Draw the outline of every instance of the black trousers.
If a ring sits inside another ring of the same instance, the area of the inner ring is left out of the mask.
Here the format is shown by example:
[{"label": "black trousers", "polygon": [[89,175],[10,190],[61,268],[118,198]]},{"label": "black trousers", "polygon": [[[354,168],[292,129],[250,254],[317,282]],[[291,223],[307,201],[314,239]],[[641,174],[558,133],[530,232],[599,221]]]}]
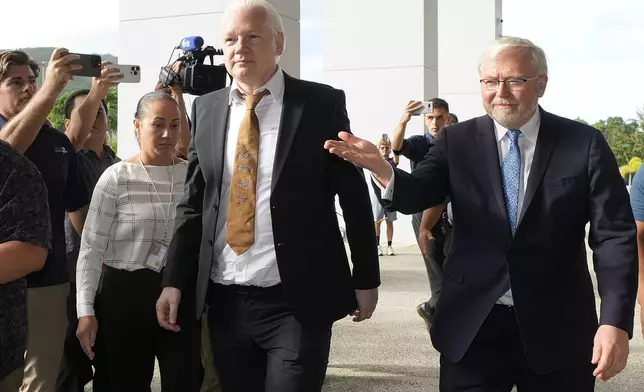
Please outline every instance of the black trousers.
[{"label": "black trousers", "polygon": [[108,267],[104,273],[100,304],[97,308],[97,318],[99,322],[95,352],[96,370],[93,385],[93,392],[149,392],[157,357],[159,364],[163,392],[197,392],[200,388],[202,377],[202,369],[200,359],[200,329],[195,317],[194,302],[189,297],[183,298],[179,309],[178,320],[181,331],[177,333],[168,331],[159,326],[156,317],[155,305],[161,290],[161,278],[162,274],[146,269],[129,272]]},{"label": "black trousers", "polygon": [[281,285],[268,288],[217,285],[211,282],[208,294],[209,311],[208,316],[215,366],[219,372],[223,392],[321,392],[328,363],[332,325],[304,325],[296,320],[284,298]]},{"label": "black trousers", "polygon": [[84,386],[92,380],[93,376],[92,362],[82,349],[76,335],[78,325],[78,321],[76,307],[76,286],[73,280],[70,284],[70,291],[67,306],[68,326],[65,339],[63,357],[61,361],[61,366],[56,385],[56,392],[84,392]]},{"label": "black trousers", "polygon": [[510,392],[515,384],[519,392],[594,392],[595,379],[592,374],[594,367],[591,363],[591,355],[588,356],[587,361],[580,363],[571,363],[569,368],[546,375],[537,375],[530,370],[523,348],[513,308],[501,305],[495,305],[460,363],[452,363],[442,356],[440,360],[440,392]]}]

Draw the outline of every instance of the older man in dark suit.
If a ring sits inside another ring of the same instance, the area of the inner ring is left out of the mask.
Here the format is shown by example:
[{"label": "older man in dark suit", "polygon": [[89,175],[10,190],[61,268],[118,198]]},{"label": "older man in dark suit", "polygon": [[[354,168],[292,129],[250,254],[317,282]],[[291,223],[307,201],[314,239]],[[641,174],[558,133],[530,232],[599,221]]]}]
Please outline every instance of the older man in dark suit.
[{"label": "older man in dark suit", "polygon": [[[431,332],[433,344],[441,353],[440,391],[510,391],[515,384],[520,391],[593,391],[595,379],[608,380],[626,367],[629,339],[632,335],[638,271],[635,221],[629,205],[629,198],[614,157],[601,133],[589,126],[548,113],[539,107],[538,100],[546,92],[547,64],[544,51],[525,38],[502,37],[484,54],[480,66],[482,99],[488,115],[450,126],[440,132],[427,156],[412,175],[393,168],[379,157],[374,146],[349,134],[341,134],[342,142],[330,140],[325,144],[330,151],[370,170],[384,189],[383,198],[390,200],[390,207],[407,214],[431,207],[451,198],[454,220],[452,243],[444,265],[444,281]],[[584,240],[588,221],[601,302],[599,321],[596,314],[593,287],[587,264]]]},{"label": "older man in dark suit", "polygon": [[[333,322],[352,313],[356,322],[370,318],[375,309],[380,278],[373,220],[366,181],[360,169],[323,149],[324,141],[349,127],[343,92],[324,85],[298,80],[286,74],[275,62],[284,50],[284,34],[280,16],[271,5],[262,0],[251,5],[236,0],[225,12],[222,26],[224,55],[227,69],[234,79],[230,87],[196,98],[192,112],[192,135],[185,196],[178,208],[174,237],[169,249],[164,275],[164,288],[157,305],[158,321],[169,330],[176,330],[183,310],[197,307],[195,316],[200,317],[206,301],[215,363],[224,391],[272,392],[321,391],[326,370]],[[349,264],[335,209],[335,195],[338,195],[345,219],[353,269]]]}]

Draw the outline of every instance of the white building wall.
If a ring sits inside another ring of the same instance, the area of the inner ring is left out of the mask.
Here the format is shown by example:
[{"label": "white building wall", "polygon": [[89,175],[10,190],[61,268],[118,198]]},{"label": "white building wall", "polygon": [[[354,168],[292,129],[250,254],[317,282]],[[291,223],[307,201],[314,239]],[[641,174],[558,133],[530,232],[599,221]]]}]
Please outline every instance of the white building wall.
[{"label": "white building wall", "polygon": [[[400,119],[407,101],[412,99],[425,100],[436,96],[437,92],[437,0],[409,0],[394,2],[387,0],[323,0],[324,47],[323,52],[324,76],[325,82],[345,91],[347,98],[347,108],[353,134],[376,143],[384,132],[391,137]],[[398,243],[415,243],[410,216],[398,214],[399,218],[395,225],[394,241]],[[406,135],[423,134],[423,124],[420,117],[416,117],[408,125]],[[401,168],[409,171],[409,162],[401,157]],[[381,243],[385,241],[385,225],[382,224]]]},{"label": "white building wall", "polygon": [[[183,37],[199,35],[205,39],[205,45],[221,48],[220,33],[220,24],[223,11],[230,0],[182,0],[180,8],[175,1],[165,0],[146,1],[138,0],[119,0],[120,7],[119,40],[119,64],[139,64],[142,69],[142,81],[138,84],[123,84],[119,86],[118,145],[118,155],[125,159],[139,152],[134,135],[133,118],[138,99],[146,93],[152,91],[158,79],[160,68],[167,64],[171,53]],[[300,0],[272,0],[271,2],[282,16],[286,35],[286,51],[279,62],[284,70],[293,76],[300,77]],[[189,108],[194,98],[185,94],[186,104]],[[215,57],[215,63],[223,62],[222,57]],[[173,59],[181,52],[177,50]]]},{"label": "white building wall", "polygon": [[[462,120],[484,114],[480,102],[477,66],[479,55],[484,46],[500,34],[501,0],[403,0],[394,2],[387,0],[318,0],[322,9],[323,39],[322,55],[324,69],[322,82],[344,90],[347,96],[347,107],[352,130],[357,135],[376,142],[382,133],[392,134],[399,121],[406,102],[411,99],[426,100],[438,96],[448,100],[452,109]],[[201,35],[205,40],[205,45],[220,47],[219,37],[221,16],[229,0],[184,0],[180,7],[168,0],[147,1],[120,0],[120,39],[119,62],[123,64],[139,64],[142,68],[142,83],[119,85],[119,156],[127,158],[138,152],[132,124],[136,103],[142,95],[152,90],[157,80],[160,67],[166,64],[172,50],[184,36]],[[284,70],[297,78],[300,74],[300,0],[271,0],[283,17],[287,37],[285,54],[280,61]],[[415,244],[409,216],[400,215],[396,226],[395,243]],[[423,133],[424,126],[420,117],[413,117],[407,128],[407,136]],[[409,162],[402,157],[400,168],[409,170]],[[187,106],[191,105],[192,97],[186,96]]]},{"label": "white building wall", "polygon": [[438,4],[438,19],[439,23],[438,38],[438,95],[449,103],[451,112],[455,113],[461,121],[485,114],[481,101],[478,65],[481,53],[488,44],[501,36],[502,0],[441,0]]}]

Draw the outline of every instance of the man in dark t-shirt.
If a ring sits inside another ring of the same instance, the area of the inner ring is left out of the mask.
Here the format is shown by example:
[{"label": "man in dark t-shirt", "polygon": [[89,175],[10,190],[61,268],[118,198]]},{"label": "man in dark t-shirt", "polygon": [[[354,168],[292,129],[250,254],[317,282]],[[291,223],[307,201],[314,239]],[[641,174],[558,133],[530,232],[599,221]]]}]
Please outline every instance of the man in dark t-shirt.
[{"label": "man in dark t-shirt", "polygon": [[[77,90],[70,94],[64,104],[65,124],[65,132],[74,146],[78,160],[78,169],[84,189],[90,199],[100,177],[107,168],[120,160],[106,142],[109,127],[108,118],[108,109],[105,99],[111,88],[116,86],[119,78],[115,76],[107,63],[100,77],[93,78],[91,90]],[[93,379],[93,364],[81,347],[76,335],[78,324],[76,308],[76,265],[79,254],[81,237],[68,215],[65,221],[66,250],[70,282],[70,290],[67,306],[68,325],[61,367],[56,386],[55,392],[84,392],[84,386]]]},{"label": "man in dark t-shirt", "polygon": [[[438,98],[430,99],[431,106],[429,111],[423,113],[423,103],[419,101],[412,101],[408,102],[400,122],[392,137],[392,149],[395,155],[402,155],[409,158],[412,172],[424,158],[432,146],[432,141],[440,129],[445,126],[449,118],[449,105],[445,100]],[[440,222],[434,225],[429,231],[423,230],[422,223],[423,212],[412,215],[412,224],[416,238],[424,260],[428,276],[431,294],[429,300],[418,305],[417,312],[425,321],[429,329],[433,319],[434,309],[440,293],[442,280],[442,264],[445,258],[444,251],[444,235]],[[429,132],[422,135],[415,135],[405,138],[406,125],[414,115],[421,115]],[[431,207],[440,215],[439,209],[443,209],[442,205]]]},{"label": "man in dark t-shirt", "polygon": [[65,215],[69,214],[73,224],[80,231],[86,217],[89,201],[85,190],[79,178],[77,158],[72,144],[65,134],[49,125],[46,120],[59,95],[72,77],[72,72],[82,67],[71,63],[79,57],[67,54],[68,50],[60,48],[53,51],[48,65],[46,77],[42,87],[37,90],[36,81],[39,70],[38,65],[23,51],[8,51],[0,53],[0,138],[22,153],[37,167],[46,185],[52,240],[45,264],[42,269],[27,275],[29,327],[23,379],[21,392],[54,390],[60,366],[67,324],[66,307],[69,290],[69,274],[67,268],[64,225]]},{"label": "man in dark t-shirt", "polygon": [[51,241],[51,232],[47,199],[47,191],[43,180],[35,165],[5,142],[0,141],[0,327],[0,391],[17,391],[22,382],[22,367],[27,340],[27,286],[25,276],[40,269],[44,264]]}]

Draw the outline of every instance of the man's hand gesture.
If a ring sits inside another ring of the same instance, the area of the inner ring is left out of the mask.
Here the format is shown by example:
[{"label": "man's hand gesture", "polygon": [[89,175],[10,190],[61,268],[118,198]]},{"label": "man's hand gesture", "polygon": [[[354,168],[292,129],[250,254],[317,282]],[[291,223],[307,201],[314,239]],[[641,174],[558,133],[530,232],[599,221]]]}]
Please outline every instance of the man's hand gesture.
[{"label": "man's hand gesture", "polygon": [[355,136],[348,132],[339,132],[340,141],[334,140],[327,140],[324,145],[325,149],[334,154],[358,166],[370,170],[385,187],[388,183],[392,173],[392,169],[390,165],[382,156],[378,148],[373,143]]}]

